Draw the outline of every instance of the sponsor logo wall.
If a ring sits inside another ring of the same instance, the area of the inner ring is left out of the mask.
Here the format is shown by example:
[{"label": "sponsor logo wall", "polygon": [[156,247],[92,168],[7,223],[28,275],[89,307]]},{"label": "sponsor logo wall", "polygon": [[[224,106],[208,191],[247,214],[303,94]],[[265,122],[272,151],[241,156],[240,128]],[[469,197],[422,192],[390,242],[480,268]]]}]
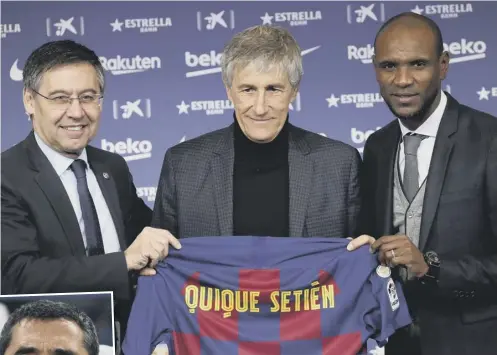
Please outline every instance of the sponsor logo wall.
[{"label": "sponsor logo wall", "polygon": [[5,2],[1,4],[2,16],[0,27],[2,54],[2,134],[1,147],[3,151],[25,138],[31,129],[31,123],[24,113],[22,102],[22,68],[27,57],[33,49],[47,41],[73,39],[87,45],[98,54],[106,73],[106,89],[100,130],[91,145],[122,155],[128,163],[137,187],[137,194],[152,206],[165,151],[172,146],[210,131],[229,125],[233,119],[233,104],[227,99],[220,75],[221,54],[224,44],[236,33],[250,26],[261,24],[283,26],[294,34],[302,49],[305,72],[297,99],[290,105],[290,122],[325,136],[343,141],[362,151],[366,138],[393,119],[379,92],[372,65],[374,34],[387,19],[403,11],[411,11],[430,17],[440,25],[444,38],[444,46],[451,58],[449,74],[443,87],[461,102],[497,116],[497,41],[496,2],[301,2],[149,2],[144,4],[136,2],[116,3],[111,2],[69,3]]}]

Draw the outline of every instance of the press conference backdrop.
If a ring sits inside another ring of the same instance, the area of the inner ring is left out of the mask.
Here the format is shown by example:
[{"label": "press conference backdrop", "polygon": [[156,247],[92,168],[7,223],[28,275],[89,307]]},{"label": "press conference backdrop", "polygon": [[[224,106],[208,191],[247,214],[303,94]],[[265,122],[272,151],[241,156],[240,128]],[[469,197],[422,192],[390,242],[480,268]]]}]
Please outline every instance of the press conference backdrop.
[{"label": "press conference backdrop", "polygon": [[63,39],[75,39],[96,51],[106,71],[107,82],[100,130],[92,145],[121,154],[128,162],[140,195],[152,207],[165,150],[178,143],[230,124],[233,120],[233,105],[227,100],[220,73],[220,62],[223,45],[236,33],[250,26],[261,24],[278,25],[289,29],[300,44],[304,58],[304,76],[297,99],[291,104],[290,121],[298,126],[345,142],[361,150],[367,137],[394,118],[380,96],[371,61],[375,33],[388,18],[407,10],[428,16],[440,25],[444,38],[444,47],[451,55],[450,70],[443,87],[461,102],[497,116],[497,2],[219,2],[58,2],[1,2],[2,88],[2,152],[27,136],[32,126],[22,106],[22,68],[29,53],[44,42]]}]

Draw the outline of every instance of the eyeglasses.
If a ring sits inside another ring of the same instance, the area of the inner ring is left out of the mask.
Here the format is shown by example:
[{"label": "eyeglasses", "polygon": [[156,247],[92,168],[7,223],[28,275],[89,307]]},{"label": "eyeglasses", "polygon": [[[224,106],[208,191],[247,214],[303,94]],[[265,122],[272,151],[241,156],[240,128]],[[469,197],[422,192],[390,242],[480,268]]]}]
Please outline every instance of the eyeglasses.
[{"label": "eyeglasses", "polygon": [[54,107],[62,109],[68,109],[72,104],[72,100],[78,100],[81,106],[89,108],[94,108],[101,105],[103,97],[103,95],[99,94],[84,94],[78,97],[72,97],[65,95],[60,95],[53,97],[47,97],[32,89],[30,89],[38,95],[50,101],[50,102]]}]

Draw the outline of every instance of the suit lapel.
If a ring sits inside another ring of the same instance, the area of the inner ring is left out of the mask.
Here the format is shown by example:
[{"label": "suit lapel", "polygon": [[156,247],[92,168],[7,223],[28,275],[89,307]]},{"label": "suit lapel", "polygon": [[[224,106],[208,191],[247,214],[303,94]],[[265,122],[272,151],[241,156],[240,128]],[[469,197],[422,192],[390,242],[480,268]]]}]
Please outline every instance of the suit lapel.
[{"label": "suit lapel", "polygon": [[381,221],[381,234],[386,235],[394,234],[393,221],[393,200],[394,178],[396,156],[398,149],[399,140],[401,134],[399,124],[398,122],[394,122],[386,132],[385,136],[381,141],[381,147],[377,147],[377,149],[384,151],[379,154],[378,175],[378,192],[379,194],[376,207],[377,220]]},{"label": "suit lapel", "polygon": [[234,143],[233,125],[231,125],[226,132],[219,140],[214,152],[214,156],[211,162],[211,166],[214,182],[214,189],[215,201],[219,225],[221,235],[233,235],[233,180],[234,158]]},{"label": "suit lapel", "polygon": [[312,180],[313,172],[313,167],[312,160],[307,157],[311,150],[308,144],[302,136],[302,133],[295,129],[290,124],[289,131],[289,220],[289,231],[291,237],[301,237],[303,234],[303,230]]},{"label": "suit lapel", "polygon": [[105,164],[101,161],[98,158],[91,147],[87,147],[87,151],[89,164],[95,175],[101,190],[115,226],[121,249],[121,250],[125,250],[128,246],[126,242],[125,235],[122,212],[120,206],[117,190],[116,183],[110,171],[105,168]]},{"label": "suit lapel", "polygon": [[74,255],[86,255],[86,253],[80,228],[72,205],[62,182],[47,158],[42,152],[35,139],[33,131],[26,140],[26,147],[31,164],[31,168],[36,171],[35,180],[51,205],[64,231]]},{"label": "suit lapel", "polygon": [[448,163],[452,152],[454,142],[451,138],[452,134],[457,131],[458,117],[458,102],[446,93],[447,97],[447,106],[441,121],[437,134],[426,184],[426,189],[423,204],[423,209],[419,240],[419,250],[423,251],[428,239],[432,225],[438,206],[440,196],[444,181]]}]

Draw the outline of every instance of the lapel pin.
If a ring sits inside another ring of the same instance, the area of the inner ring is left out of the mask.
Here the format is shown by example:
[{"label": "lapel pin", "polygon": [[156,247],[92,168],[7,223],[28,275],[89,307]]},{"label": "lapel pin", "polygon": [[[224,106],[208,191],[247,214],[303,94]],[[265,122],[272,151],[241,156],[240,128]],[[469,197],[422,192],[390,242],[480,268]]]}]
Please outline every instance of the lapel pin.
[{"label": "lapel pin", "polygon": [[109,179],[109,175],[106,171],[105,173],[104,171],[103,176],[105,179]]}]

